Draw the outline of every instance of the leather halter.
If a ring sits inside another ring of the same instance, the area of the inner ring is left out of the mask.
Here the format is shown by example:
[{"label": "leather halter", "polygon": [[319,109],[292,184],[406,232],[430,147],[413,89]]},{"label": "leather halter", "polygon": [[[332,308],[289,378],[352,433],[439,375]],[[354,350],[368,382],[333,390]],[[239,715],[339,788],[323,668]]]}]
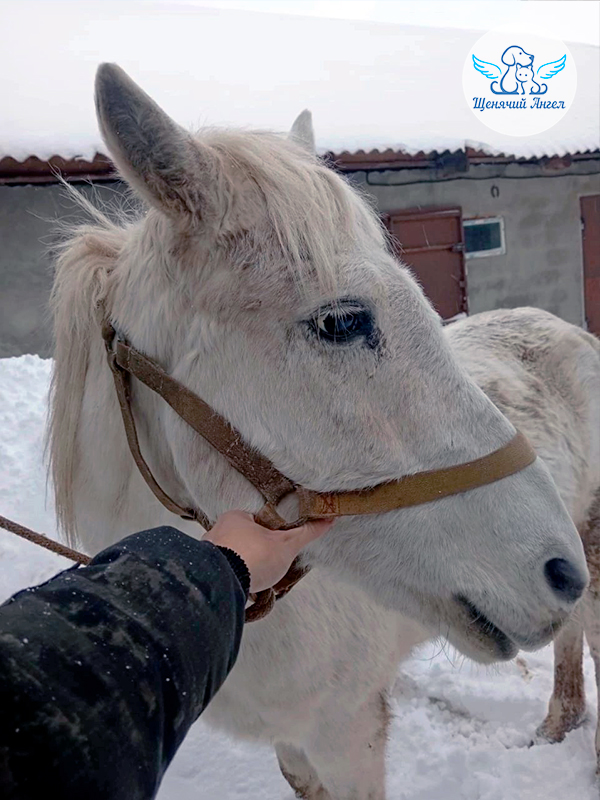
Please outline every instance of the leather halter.
[{"label": "leather halter", "polygon": [[[437,470],[420,472],[364,489],[329,493],[316,492],[298,485],[279,472],[269,460],[245,443],[240,434],[228,421],[192,392],[165,372],[160,366],[134,348],[118,335],[106,316],[102,320],[102,331],[130,450],[138,468],[152,492],[168,510],[184,519],[195,520],[207,530],[211,527],[210,519],[199,509],[185,508],[174,501],[158,484],[141,452],[131,405],[130,376],[135,377],[163,398],[176,413],[211,445],[260,492],[266,502],[255,516],[255,521],[272,530],[288,530],[315,519],[340,516],[382,513],[423,504],[490,484],[520,471],[536,460],[536,453],[524,435],[518,431],[513,439],[496,451],[475,460]],[[308,570],[299,566],[297,559],[285,577],[272,589],[251,596],[255,603],[246,610],[246,622],[260,619],[272,609],[275,601],[286,594]],[[296,494],[299,505],[299,517],[288,523],[277,511],[278,504],[289,494]]]}]

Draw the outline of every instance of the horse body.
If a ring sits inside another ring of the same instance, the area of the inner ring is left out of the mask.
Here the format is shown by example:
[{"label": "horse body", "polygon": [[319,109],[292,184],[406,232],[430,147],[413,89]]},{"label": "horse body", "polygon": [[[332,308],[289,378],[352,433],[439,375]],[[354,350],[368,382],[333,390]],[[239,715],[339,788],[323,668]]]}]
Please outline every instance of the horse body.
[{"label": "horse body", "polygon": [[[460,463],[491,452],[514,436],[514,427],[462,367],[460,327],[445,331],[411,276],[390,255],[375,215],[349,186],[297,143],[308,135],[305,116],[289,140],[267,134],[215,131],[194,138],[180,128],[118,68],[104,67],[98,75],[97,102],[100,125],[116,164],[150,208],[141,219],[113,224],[95,212],[96,222],[73,233],[58,260],[54,294],[56,355],[49,445],[57,505],[63,527],[92,553],[132,531],[170,523],[197,537],[201,530],[170,515],[147,490],[127,448],[97,319],[98,302],[103,303],[116,330],[229,420],[244,438],[296,483],[318,491],[355,490],[414,472]],[[265,737],[275,743],[283,773],[300,795],[315,800],[383,800],[385,737],[389,717],[386,695],[399,661],[418,640],[440,633],[467,655],[484,662],[511,658],[519,647],[538,648],[567,620],[588,579],[581,542],[544,462],[539,459],[521,472],[475,490],[402,511],[340,519],[329,534],[305,550],[313,570],[267,618],[246,628],[238,663],[208,711],[208,719],[240,735]],[[160,483],[182,506],[198,505],[213,517],[234,506],[256,511],[263,501],[257,491],[155,395],[134,381],[131,396],[142,449]],[[565,485],[572,473],[571,503],[585,479],[580,452],[561,442],[555,457],[548,439],[548,461]],[[481,356],[492,370],[497,331]],[[567,410],[557,416],[556,430],[574,427]],[[478,378],[477,352],[465,348],[465,358]],[[574,462],[562,472],[558,467],[563,457]],[[529,435],[530,415],[524,414],[522,428]],[[549,392],[540,376],[540,393]]]},{"label": "horse body", "polygon": [[548,468],[573,521],[580,531],[588,517],[590,508],[600,485],[600,342],[590,334],[539,309],[523,308],[482,313],[447,327],[448,338],[459,360],[486,394],[517,428],[523,430]]}]

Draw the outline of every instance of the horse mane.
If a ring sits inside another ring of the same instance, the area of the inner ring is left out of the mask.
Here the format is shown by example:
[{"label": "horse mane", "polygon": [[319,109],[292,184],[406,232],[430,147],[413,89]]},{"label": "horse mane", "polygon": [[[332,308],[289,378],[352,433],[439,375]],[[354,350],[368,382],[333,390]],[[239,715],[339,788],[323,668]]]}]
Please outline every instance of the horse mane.
[{"label": "horse mane", "polygon": [[[228,175],[232,186],[240,178],[258,188],[263,217],[266,210],[269,225],[286,257],[287,264],[301,284],[310,281],[331,292],[335,287],[335,273],[344,241],[359,235],[371,243],[384,241],[385,233],[371,203],[344,179],[293,141],[274,133],[216,129],[204,129],[197,140],[209,149],[221,167],[217,174]],[[74,481],[78,466],[77,440],[91,349],[98,340],[98,306],[104,302],[110,308],[111,273],[141,214],[111,208],[109,215],[65,182],[65,189],[90,220],[82,225],[62,224],[62,241],[56,249],[54,282],[50,302],[54,328],[54,368],[50,391],[50,412],[46,440],[46,450],[54,492],[58,524],[70,541],[75,542]],[[218,189],[227,193],[227,180]]]},{"label": "horse mane", "polygon": [[77,435],[87,373],[89,352],[92,338],[98,335],[97,309],[107,296],[110,275],[127,236],[127,226],[116,223],[74,188],[64,183],[65,189],[77,204],[91,218],[90,222],[73,226],[62,224],[63,240],[56,247],[55,274],[50,300],[54,334],[54,364],[50,390],[50,409],[46,440],[46,447],[55,499],[58,524],[70,540],[74,540],[74,512],[73,481],[77,459]]}]

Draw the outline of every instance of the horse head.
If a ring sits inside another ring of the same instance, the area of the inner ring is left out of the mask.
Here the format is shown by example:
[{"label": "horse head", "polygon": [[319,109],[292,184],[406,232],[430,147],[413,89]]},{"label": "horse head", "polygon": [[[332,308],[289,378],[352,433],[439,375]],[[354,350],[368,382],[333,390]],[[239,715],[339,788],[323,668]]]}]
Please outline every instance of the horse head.
[{"label": "horse head", "polygon": [[[500,447],[515,435],[514,428],[460,367],[447,344],[440,320],[409,271],[393,258],[378,216],[356,189],[315,157],[311,117],[304,111],[288,137],[261,132],[208,129],[194,135],[179,126],[117,66],[104,64],[98,71],[96,97],[100,128],[118,171],[145,203],[145,212],[133,222],[101,223],[74,234],[58,264],[56,298],[57,354],[51,446],[59,511],[96,547],[159,516],[147,487],[134,478],[134,465],[123,445],[122,427],[92,305],[102,298],[117,331],[225,417],[247,441],[295,483],[320,492],[360,489],[419,471],[436,469],[475,459]],[[542,646],[571,611],[588,578],[581,542],[544,464],[539,459],[525,469],[492,484],[412,508],[339,520],[328,535],[308,548],[305,557],[358,584],[385,605],[412,616],[474,658],[486,661],[513,657],[518,647]],[[132,402],[147,460],[184,506],[197,505],[214,517],[233,506],[256,511],[263,502],[257,491],[165,404],[141,386],[133,386]],[[87,318],[76,335],[69,320]]]}]

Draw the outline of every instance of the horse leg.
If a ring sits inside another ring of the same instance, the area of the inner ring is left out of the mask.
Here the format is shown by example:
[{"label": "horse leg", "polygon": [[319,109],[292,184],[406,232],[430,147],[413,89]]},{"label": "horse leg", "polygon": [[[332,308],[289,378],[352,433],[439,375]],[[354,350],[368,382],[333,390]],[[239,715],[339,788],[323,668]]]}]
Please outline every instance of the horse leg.
[{"label": "horse leg", "polygon": [[322,784],[323,792],[314,796],[316,800],[385,800],[385,756],[387,737],[391,715],[385,691],[378,691],[353,713],[340,713],[340,709],[319,728],[314,739],[310,739],[305,746],[307,756]]},{"label": "horse leg", "polygon": [[594,662],[596,683],[598,690],[598,717],[595,742],[597,765],[596,773],[600,776],[600,494],[589,520],[588,527],[583,538],[587,561],[590,574],[590,585],[583,602],[583,618],[586,637],[592,658]]},{"label": "horse leg", "polygon": [[330,796],[324,789],[314,769],[303,751],[290,744],[278,742],[275,749],[281,772],[294,791],[297,797],[303,800],[329,800]]},{"label": "horse leg", "polygon": [[585,702],[583,668],[583,623],[579,607],[554,641],[554,687],[546,718],[537,731],[538,736],[552,743],[562,741],[567,733],[580,725],[585,717]]}]

